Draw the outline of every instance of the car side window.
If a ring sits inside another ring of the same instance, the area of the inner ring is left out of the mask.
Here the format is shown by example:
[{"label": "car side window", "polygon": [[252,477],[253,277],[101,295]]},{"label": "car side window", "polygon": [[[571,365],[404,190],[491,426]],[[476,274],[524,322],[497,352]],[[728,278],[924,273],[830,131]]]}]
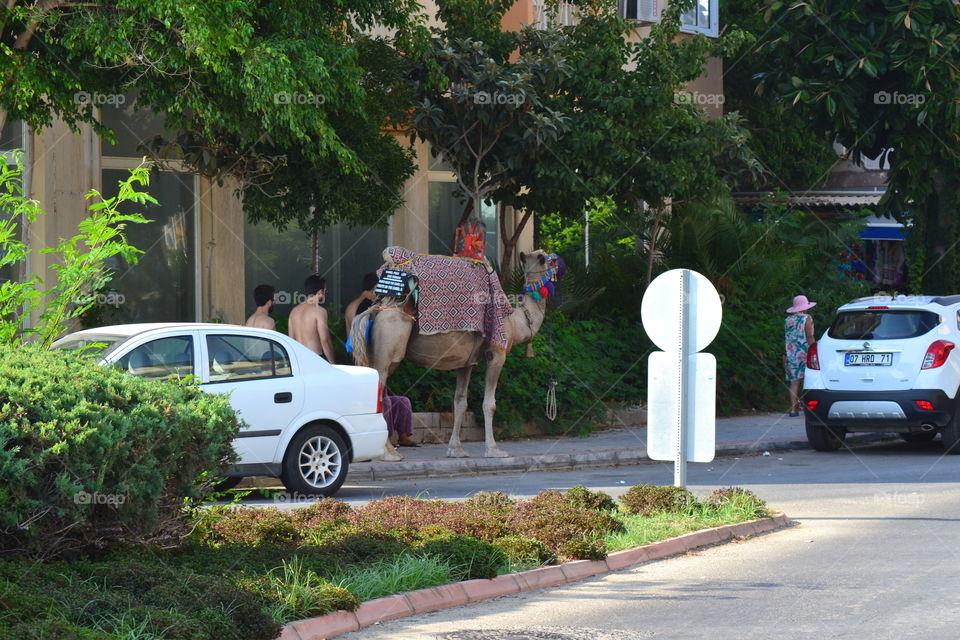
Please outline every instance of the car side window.
[{"label": "car side window", "polygon": [[147,378],[180,378],[194,374],[194,357],[193,340],[191,336],[175,336],[156,339],[139,346],[123,356],[117,361],[116,366],[137,376]]},{"label": "car side window", "polygon": [[206,339],[211,382],[222,382],[290,376],[292,372],[289,358],[285,349],[275,341],[265,338],[246,336],[208,335]]}]

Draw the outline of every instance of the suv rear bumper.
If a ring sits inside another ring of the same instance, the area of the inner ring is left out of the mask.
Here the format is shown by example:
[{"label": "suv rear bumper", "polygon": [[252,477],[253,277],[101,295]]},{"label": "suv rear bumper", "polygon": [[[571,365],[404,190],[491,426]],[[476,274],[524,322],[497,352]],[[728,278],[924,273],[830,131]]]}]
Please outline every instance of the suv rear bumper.
[{"label": "suv rear bumper", "polygon": [[[928,431],[931,426],[938,428],[945,426],[955,414],[956,402],[939,389],[887,391],[846,391],[806,390],[803,395],[806,418],[814,423],[834,427],[842,427],[849,431],[890,432]],[[923,410],[917,406],[918,401],[929,402],[933,410]],[[814,410],[809,409],[808,401],[818,401]]]}]

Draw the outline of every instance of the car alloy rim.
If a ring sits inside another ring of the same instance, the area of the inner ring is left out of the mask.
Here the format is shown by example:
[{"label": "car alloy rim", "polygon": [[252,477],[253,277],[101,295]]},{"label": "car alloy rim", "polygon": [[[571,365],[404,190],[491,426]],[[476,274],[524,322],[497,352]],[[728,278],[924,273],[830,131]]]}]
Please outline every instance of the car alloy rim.
[{"label": "car alloy rim", "polygon": [[338,447],[331,439],[321,436],[316,436],[307,440],[301,448],[299,455],[299,467],[302,478],[313,487],[324,487],[332,483],[338,476],[342,465],[341,454]]}]

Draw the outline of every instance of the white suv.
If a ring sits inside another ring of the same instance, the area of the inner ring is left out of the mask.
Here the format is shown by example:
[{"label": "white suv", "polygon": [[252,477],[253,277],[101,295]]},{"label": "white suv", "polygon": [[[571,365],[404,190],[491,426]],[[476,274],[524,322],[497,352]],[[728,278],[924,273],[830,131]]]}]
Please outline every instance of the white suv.
[{"label": "white suv", "polygon": [[804,381],[805,426],[808,439],[814,450],[826,451],[839,449],[847,432],[894,432],[909,442],[931,441],[939,431],[947,452],[960,455],[960,396],[960,353],[952,353],[960,341],[960,295],[942,297],[920,296],[874,297],[857,299],[841,307],[826,333],[809,351]]}]

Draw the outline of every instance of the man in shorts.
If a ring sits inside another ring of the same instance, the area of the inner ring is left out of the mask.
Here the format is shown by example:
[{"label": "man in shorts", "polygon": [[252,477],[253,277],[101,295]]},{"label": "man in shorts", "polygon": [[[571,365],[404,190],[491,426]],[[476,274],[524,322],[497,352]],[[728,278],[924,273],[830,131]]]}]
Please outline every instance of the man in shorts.
[{"label": "man in shorts", "polygon": [[307,298],[291,310],[288,322],[289,335],[318,354],[326,358],[329,363],[334,364],[334,354],[329,329],[327,312],[321,305],[325,299],[325,279],[316,275],[311,275],[304,281],[304,292]]}]

